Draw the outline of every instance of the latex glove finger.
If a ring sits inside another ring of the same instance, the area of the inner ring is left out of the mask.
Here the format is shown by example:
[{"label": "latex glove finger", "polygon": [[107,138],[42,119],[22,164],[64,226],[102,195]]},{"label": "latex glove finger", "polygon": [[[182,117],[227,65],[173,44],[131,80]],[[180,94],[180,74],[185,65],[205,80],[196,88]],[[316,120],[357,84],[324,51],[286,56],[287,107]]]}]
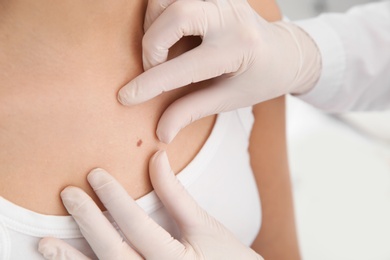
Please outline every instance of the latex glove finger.
[{"label": "latex glove finger", "polygon": [[136,203],[127,193],[125,189],[111,176],[106,172],[101,169],[96,169],[88,175],[88,180],[92,187],[115,221],[118,225],[120,229],[132,245],[147,259],[170,259],[169,255],[174,251],[177,255],[186,250],[180,242],[176,240],[167,232],[153,221]]},{"label": "latex glove finger", "polygon": [[[177,1],[187,1],[185,0],[149,0],[145,16],[144,25],[144,32],[146,32],[157,18],[159,16],[163,13],[165,9],[173,3]],[[193,0],[186,0],[189,1],[195,1]],[[204,1],[202,0],[195,0],[198,1]]]},{"label": "latex glove finger", "polygon": [[103,214],[91,198],[81,189],[74,187],[67,187],[61,194],[63,202],[69,213],[73,216],[79,227],[81,232],[99,259],[142,259],[142,257],[128,245],[117,231]]},{"label": "latex glove finger", "polygon": [[204,212],[187,192],[175,176],[170,166],[167,155],[165,151],[158,151],[151,159],[149,163],[149,171],[152,184],[157,194],[171,216],[179,226],[182,232],[189,227],[199,227],[204,218],[203,219]]},{"label": "latex glove finger", "polygon": [[220,94],[221,90],[221,86],[210,86],[208,88],[196,91],[181,98],[172,103],[164,112],[159,120],[156,132],[157,136],[161,142],[170,143],[178,133],[183,128],[197,120],[210,115],[233,109],[232,104],[230,99],[226,99],[226,96]]},{"label": "latex glove finger", "polygon": [[44,238],[40,240],[38,249],[45,259],[50,260],[90,260],[90,258],[89,258],[82,254],[82,253],[65,242],[59,239],[53,238],[47,237],[49,238]]},{"label": "latex glove finger", "polygon": [[[240,101],[243,99],[250,103],[255,103],[260,100],[255,94],[248,91],[255,88],[248,87],[245,85],[262,84],[259,82],[242,82],[240,78],[232,78],[226,78],[210,81],[208,87],[191,93],[184,96],[173,102],[163,113],[158,123],[156,133],[159,140],[165,143],[170,143],[181,129],[201,118],[211,115],[233,110],[241,107]],[[242,88],[237,88],[238,85]]]},{"label": "latex glove finger", "polygon": [[233,60],[229,60],[223,55],[219,58],[215,58],[215,54],[211,55],[215,50],[206,46],[200,46],[185,53],[174,59],[152,68],[137,77],[121,89],[119,93],[119,101],[125,105],[135,105],[151,99],[161,94],[189,84],[219,76],[223,74],[238,70],[240,67],[240,63],[239,59]]},{"label": "latex glove finger", "polygon": [[200,207],[192,197],[188,193],[175,176],[172,171],[165,151],[159,151],[150,159],[149,167],[151,180],[157,194],[170,214],[178,225],[186,245],[186,256],[181,258],[177,257],[174,259],[254,259],[261,260],[261,256],[237,240],[232,233]]},{"label": "latex glove finger", "polygon": [[[216,6],[208,2],[198,1],[176,1],[158,17],[156,22],[152,24],[148,31],[144,35],[142,43],[143,47],[143,59],[144,69],[147,70],[167,60],[169,49],[184,36],[203,36],[207,31],[209,17],[217,15],[217,10]],[[171,19],[175,16],[175,20]]]},{"label": "latex glove finger", "polygon": [[144,23],[144,31],[146,32],[158,16],[171,4],[178,0],[149,0],[148,2]]},{"label": "latex glove finger", "polygon": [[150,26],[154,21],[164,10],[167,7],[172,3],[176,1],[177,0],[149,0],[148,3],[146,12],[145,16],[144,25],[144,31],[146,32]]}]

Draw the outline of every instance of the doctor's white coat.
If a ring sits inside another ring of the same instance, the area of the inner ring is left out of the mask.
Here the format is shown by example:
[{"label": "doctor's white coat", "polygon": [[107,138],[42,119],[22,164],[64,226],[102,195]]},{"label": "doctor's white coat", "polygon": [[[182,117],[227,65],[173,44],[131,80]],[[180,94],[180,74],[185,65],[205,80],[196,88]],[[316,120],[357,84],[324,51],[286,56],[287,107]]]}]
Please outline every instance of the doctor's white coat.
[{"label": "doctor's white coat", "polygon": [[374,111],[390,109],[390,0],[355,7],[343,14],[330,13],[311,19],[295,22],[312,37],[319,47],[322,57],[322,74],[317,85],[309,92],[299,96],[303,100],[321,109],[332,112],[359,111]]}]

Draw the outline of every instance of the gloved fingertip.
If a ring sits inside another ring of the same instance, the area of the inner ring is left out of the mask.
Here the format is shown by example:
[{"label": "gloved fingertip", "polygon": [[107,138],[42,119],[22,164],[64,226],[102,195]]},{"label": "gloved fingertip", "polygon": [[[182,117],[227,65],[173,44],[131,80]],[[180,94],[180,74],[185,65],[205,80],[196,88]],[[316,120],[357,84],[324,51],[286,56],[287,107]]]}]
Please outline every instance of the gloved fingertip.
[{"label": "gloved fingertip", "polygon": [[157,162],[157,164],[162,160],[168,160],[166,151],[164,150],[160,150],[158,151],[153,155],[151,159],[152,163],[156,164]]},{"label": "gloved fingertip", "polygon": [[95,168],[88,174],[87,179],[90,184],[94,190],[100,189],[103,186],[113,181],[113,179],[108,172],[100,168]]},{"label": "gloved fingertip", "polygon": [[120,103],[125,106],[129,106],[138,104],[140,102],[137,102],[137,88],[133,82],[130,82],[119,90],[117,98]]},{"label": "gloved fingertip", "polygon": [[80,188],[72,186],[68,186],[62,190],[60,194],[60,195],[62,198],[65,197],[72,197],[77,195],[75,194],[78,194],[81,190]]},{"label": "gloved fingertip", "polygon": [[144,56],[143,57],[143,67],[144,71],[146,71],[152,68],[153,66],[151,62]]},{"label": "gloved fingertip", "polygon": [[162,172],[169,171],[171,171],[171,167],[169,163],[167,152],[163,150],[160,150],[155,153],[150,160],[149,165],[149,169],[150,167],[151,174],[157,173],[158,174]]},{"label": "gloved fingertip", "polygon": [[121,104],[125,106],[127,105],[126,98],[125,98],[123,93],[120,92],[123,90],[121,90],[118,92],[117,99],[119,102]]},{"label": "gloved fingertip", "polygon": [[178,132],[170,132],[164,129],[163,130],[161,126],[160,128],[160,124],[159,124],[156,131],[157,138],[163,143],[168,144],[172,142],[177,133]]},{"label": "gloved fingertip", "polygon": [[44,238],[40,240],[38,246],[38,250],[42,255],[44,258],[48,260],[55,259],[55,258],[57,254],[57,249],[56,247],[52,245],[50,238]]},{"label": "gloved fingertip", "polygon": [[128,102],[127,94],[125,90],[124,89],[123,87],[118,93],[118,94],[117,98],[120,103],[125,106],[128,106],[129,105]]},{"label": "gloved fingertip", "polygon": [[75,210],[76,209],[82,204],[83,204],[85,200],[84,196],[84,192],[80,189],[76,187],[68,186],[60,193],[61,198],[63,203],[69,214],[73,214]]}]

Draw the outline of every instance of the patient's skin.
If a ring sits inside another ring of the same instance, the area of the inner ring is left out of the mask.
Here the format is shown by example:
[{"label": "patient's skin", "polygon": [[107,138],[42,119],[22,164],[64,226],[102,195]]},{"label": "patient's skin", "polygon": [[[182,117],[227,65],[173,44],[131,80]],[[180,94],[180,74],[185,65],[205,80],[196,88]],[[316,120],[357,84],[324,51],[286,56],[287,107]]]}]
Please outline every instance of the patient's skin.
[{"label": "patient's skin", "polygon": [[[43,214],[68,215],[59,198],[59,193],[65,186],[74,185],[82,188],[97,200],[86,181],[87,172],[96,167],[101,167],[112,173],[134,198],[138,198],[152,190],[148,176],[147,166],[150,156],[158,149],[167,149],[173,170],[177,172],[186,166],[195,156],[209,135],[215,122],[215,116],[200,120],[181,131],[172,144],[168,146],[159,143],[155,135],[156,124],[163,110],[174,100],[188,92],[207,86],[207,82],[164,94],[146,103],[128,108],[119,104],[116,99],[117,91],[127,82],[142,72],[141,48],[143,18],[147,0],[84,1],[62,0],[0,0],[0,196],[20,206]],[[284,99],[280,98],[254,106],[255,123],[251,137],[250,152],[252,166],[262,200],[263,223],[261,232],[252,246],[266,259],[284,259],[295,260],[300,258],[296,238],[286,151]],[[249,0],[254,8],[268,20],[279,20],[281,16],[274,0]],[[192,38],[178,44],[171,53],[173,57],[197,44],[198,39]]]},{"label": "patient's skin", "polygon": [[143,16],[146,5],[146,1],[55,1],[43,0],[25,1],[0,1],[0,181],[0,195],[23,207],[45,214],[63,215],[67,213],[59,199],[59,193],[67,185],[76,185],[92,193],[86,181],[86,175],[93,167],[102,167],[119,179],[133,197],[137,198],[152,190],[147,173],[147,165],[150,155],[160,148],[167,147],[175,173],[183,168],[197,153],[212,129],[214,116],[200,121],[184,130],[170,146],[166,147],[157,141],[155,134],[156,124],[162,111],[168,104],[188,90],[184,89],[164,95],[150,102],[131,108],[124,107],[117,102],[116,96],[119,88],[142,71],[141,48]]}]

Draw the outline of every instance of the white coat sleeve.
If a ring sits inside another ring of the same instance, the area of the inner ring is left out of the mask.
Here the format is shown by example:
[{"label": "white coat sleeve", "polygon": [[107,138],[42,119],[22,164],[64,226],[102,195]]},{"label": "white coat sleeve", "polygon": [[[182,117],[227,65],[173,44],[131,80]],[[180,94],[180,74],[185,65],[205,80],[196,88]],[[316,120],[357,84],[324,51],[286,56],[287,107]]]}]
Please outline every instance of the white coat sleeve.
[{"label": "white coat sleeve", "polygon": [[315,87],[307,93],[298,96],[303,100],[321,109],[331,112],[362,111],[374,111],[390,109],[390,0],[354,7],[344,14],[331,13],[322,15],[316,18],[295,22],[311,36],[318,46],[322,57],[322,72],[319,80]]}]

